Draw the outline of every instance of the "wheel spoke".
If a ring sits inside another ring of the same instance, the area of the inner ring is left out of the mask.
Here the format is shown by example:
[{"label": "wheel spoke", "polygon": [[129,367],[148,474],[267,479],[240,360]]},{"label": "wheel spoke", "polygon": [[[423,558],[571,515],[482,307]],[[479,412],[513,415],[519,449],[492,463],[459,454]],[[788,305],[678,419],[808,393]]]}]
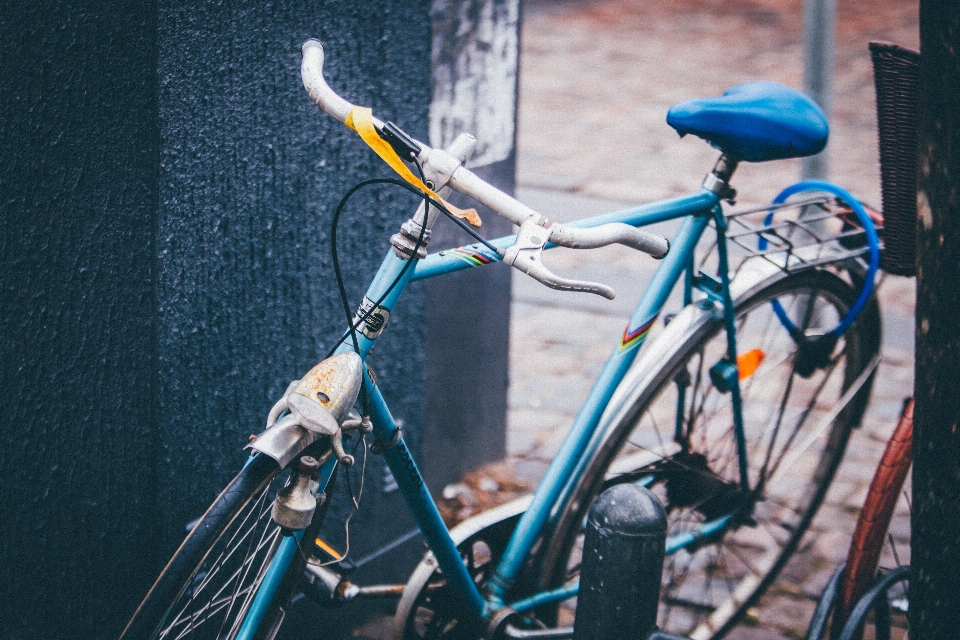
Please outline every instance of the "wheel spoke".
[{"label": "wheel spoke", "polygon": [[[216,499],[181,545],[124,631],[124,640],[145,638],[175,640],[186,638],[204,638],[228,640],[235,637],[243,625],[280,544],[281,530],[273,521],[271,511],[274,497],[288,474],[282,473],[272,459],[258,455],[251,459]],[[296,586],[303,558],[298,554],[289,574],[282,579],[282,587],[265,606],[264,628],[274,628]],[[325,438],[306,449],[303,455],[319,453],[322,460],[330,460],[332,454]],[[318,510],[305,535],[314,535],[322,523],[323,510]]]},{"label": "wheel spoke", "polygon": [[[769,472],[769,476],[764,476],[763,480],[776,473],[792,443],[801,430],[806,424],[807,420],[813,412],[813,408],[817,401],[821,392],[830,378],[836,366],[836,361],[826,371],[822,381],[811,398],[806,408],[799,414],[800,418],[796,421],[796,425],[781,449],[779,455],[773,464]],[[809,442],[808,444],[801,448],[801,452],[810,446]],[[774,442],[771,442],[771,450],[772,450]],[[822,435],[816,432],[815,436]]]}]

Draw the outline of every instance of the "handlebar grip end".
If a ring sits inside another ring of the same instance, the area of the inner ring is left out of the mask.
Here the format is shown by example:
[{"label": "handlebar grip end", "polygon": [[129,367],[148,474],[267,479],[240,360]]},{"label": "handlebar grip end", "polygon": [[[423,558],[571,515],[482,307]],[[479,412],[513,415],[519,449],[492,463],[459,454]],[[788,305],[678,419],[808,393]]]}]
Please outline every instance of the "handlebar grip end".
[{"label": "handlebar grip end", "polygon": [[662,253],[656,254],[652,254],[652,258],[653,257],[658,260],[663,260],[669,252],[670,248],[670,244],[669,239],[661,236],[663,240],[664,244],[664,248]]},{"label": "handlebar grip end", "polygon": [[322,43],[318,40],[314,38],[310,38],[304,42],[301,46],[301,56],[309,49],[314,48],[318,48],[322,56],[323,52],[323,48]]},{"label": "handlebar grip end", "polygon": [[309,39],[301,45],[302,60],[301,65],[301,77],[305,88],[311,99],[328,114],[340,122],[344,122],[352,109],[353,105],[335,93],[329,86],[323,76],[324,57],[324,50],[322,44],[317,39]]}]

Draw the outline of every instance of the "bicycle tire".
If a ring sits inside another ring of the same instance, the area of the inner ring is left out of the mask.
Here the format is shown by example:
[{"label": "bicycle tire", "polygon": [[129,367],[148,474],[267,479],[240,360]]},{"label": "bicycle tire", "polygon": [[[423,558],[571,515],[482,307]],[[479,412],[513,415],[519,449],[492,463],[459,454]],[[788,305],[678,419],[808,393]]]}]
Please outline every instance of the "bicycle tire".
[{"label": "bicycle tire", "polygon": [[[890,438],[879,462],[857,521],[844,569],[838,588],[838,599],[833,618],[832,628],[837,632],[844,625],[857,604],[871,586],[880,568],[881,556],[898,502],[912,465],[913,400],[909,399],[895,429]],[[898,556],[896,564],[901,564],[902,560]]]},{"label": "bicycle tire", "polygon": [[[130,620],[121,636],[121,640],[136,640],[170,638],[232,638],[280,539],[280,532],[270,515],[273,495],[284,483],[289,469],[297,464],[298,457],[283,471],[272,459],[260,454],[247,463],[219,495],[192,529],[159,576]],[[294,559],[282,582],[257,635],[258,639],[271,638],[277,631],[286,607],[300,582],[305,562],[304,553],[299,553]],[[322,523],[327,507],[326,503],[318,507],[304,536],[304,540],[312,540]],[[318,445],[311,445],[303,454],[314,455]],[[229,600],[220,596],[229,591]]]},{"label": "bicycle tire", "polygon": [[[780,341],[763,341],[766,357],[752,377],[742,381],[745,430],[749,447],[754,434],[771,437],[755,424],[770,403],[760,394],[778,388],[771,378],[779,374],[786,393],[778,412],[783,414],[793,389],[816,391],[784,446],[790,447],[798,431],[827,412],[818,395],[827,390],[838,399],[856,382],[862,385],[828,427],[829,434],[809,442],[819,448],[819,455],[805,479],[799,469],[778,469],[787,451],[774,449],[781,441],[778,428],[773,430],[771,456],[751,454],[751,490],[760,492],[752,512],[718,538],[667,557],[658,624],[665,632],[715,640],[724,636],[757,601],[792,555],[822,502],[840,462],[851,430],[861,422],[874,376],[863,371],[879,352],[879,310],[874,297],[832,352],[834,365],[826,371],[819,389],[796,375],[795,346],[775,317],[770,301],[776,299],[793,314],[803,300],[814,300],[800,325],[808,335],[832,328],[856,299],[858,290],[832,272],[812,270],[772,278],[734,297],[739,353],[751,350],[750,332],[772,332]],[[721,422],[699,425],[709,398],[720,394],[705,371],[726,352],[726,335],[720,314],[713,313],[673,344],[643,356],[631,381],[640,380],[629,406],[605,432],[603,445],[577,478],[565,511],[560,514],[541,560],[541,588],[555,587],[569,580],[578,569],[578,547],[583,519],[594,498],[610,484],[654,475],[652,487],[667,506],[670,535],[727,512],[733,513],[750,492],[734,492],[737,470],[730,417],[721,403],[715,405]],[[650,424],[659,435],[657,411],[674,406],[668,429],[675,432],[677,423],[689,435],[679,454],[661,454],[659,462],[639,468],[617,468],[630,455],[664,448],[665,443],[675,442],[675,433],[639,441],[634,435],[637,425]],[[686,371],[695,395],[686,392],[681,421],[676,422],[679,381]],[[741,548],[748,551],[766,543],[760,566],[752,566],[737,555]],[[696,585],[695,576],[706,593],[697,601],[686,585]],[[782,487],[786,481],[803,483],[803,491]],[[737,581],[723,593],[712,591],[716,585],[728,586],[726,579]],[[810,469],[812,459],[806,455],[795,461]],[[676,339],[669,327],[657,341]],[[768,477],[760,478],[771,459],[776,460]],[[771,359],[773,349],[786,351]],[[766,461],[759,470],[754,464],[759,459]],[[675,615],[684,604],[684,616]],[[724,562],[742,565],[727,568]],[[762,532],[772,541],[760,540]]]}]

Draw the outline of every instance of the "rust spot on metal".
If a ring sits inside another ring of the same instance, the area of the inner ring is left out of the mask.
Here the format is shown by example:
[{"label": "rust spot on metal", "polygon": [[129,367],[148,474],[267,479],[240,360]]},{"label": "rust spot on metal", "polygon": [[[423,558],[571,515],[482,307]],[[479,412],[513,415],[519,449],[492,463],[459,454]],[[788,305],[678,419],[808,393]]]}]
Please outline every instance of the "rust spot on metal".
[{"label": "rust spot on metal", "polygon": [[352,352],[345,352],[322,361],[301,378],[294,391],[308,397],[317,399],[339,422],[345,417],[355,402],[359,392],[363,366],[360,357]]}]

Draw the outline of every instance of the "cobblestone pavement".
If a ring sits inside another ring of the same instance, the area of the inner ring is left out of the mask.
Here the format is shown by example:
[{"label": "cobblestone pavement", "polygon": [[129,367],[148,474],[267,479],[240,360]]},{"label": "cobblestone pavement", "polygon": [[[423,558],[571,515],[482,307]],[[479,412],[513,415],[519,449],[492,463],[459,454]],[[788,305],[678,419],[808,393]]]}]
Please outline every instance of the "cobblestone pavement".
[{"label": "cobblestone pavement", "polygon": [[[668,107],[679,100],[719,94],[729,86],[755,78],[801,86],[801,0],[676,0],[669,3],[620,0],[526,0],[522,43],[518,155],[519,199],[559,220],[571,219],[686,192],[698,185],[717,153],[692,135],[680,140],[663,119]],[[511,376],[508,428],[508,462],[517,476],[534,484],[546,468],[592,383],[622,331],[637,296],[652,271],[649,262],[625,250],[610,248],[586,255],[569,252],[547,258],[558,273],[608,282],[618,290],[613,303],[583,294],[558,294],[515,273],[511,336]],[[843,560],[855,518],[880,455],[913,383],[913,280],[888,276],[881,289],[884,330],[883,359],[864,426],[854,434],[838,476],[800,551],[746,623],[730,637],[775,639],[802,637],[818,596],[833,569]],[[869,3],[840,0],[834,101],[831,115],[830,178],[869,202],[880,203],[872,79],[867,41],[879,39],[917,48],[917,2],[892,0]],[[800,176],[798,161],[743,165],[733,180],[744,202],[765,202]]]}]

